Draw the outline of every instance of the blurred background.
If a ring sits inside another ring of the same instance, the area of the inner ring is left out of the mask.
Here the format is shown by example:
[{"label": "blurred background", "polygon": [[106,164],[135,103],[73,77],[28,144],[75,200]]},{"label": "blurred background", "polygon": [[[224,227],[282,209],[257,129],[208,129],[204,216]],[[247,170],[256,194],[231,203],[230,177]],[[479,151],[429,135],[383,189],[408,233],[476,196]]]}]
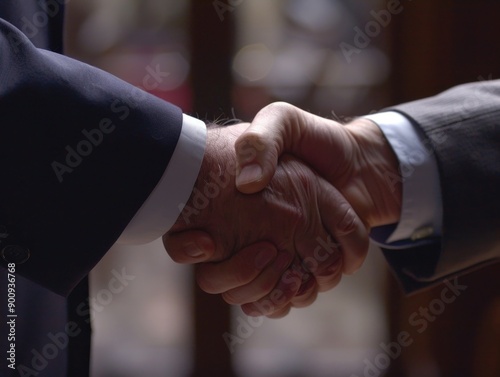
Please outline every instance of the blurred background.
[{"label": "blurred background", "polygon": [[[71,0],[68,4],[66,50],[69,55],[110,72],[131,83],[181,107],[184,112],[208,121],[250,121],[259,109],[272,101],[286,101],[326,118],[341,119],[374,112],[392,104],[432,95],[458,83],[493,79],[500,77],[499,24],[500,5],[497,1],[319,0]],[[444,286],[405,298],[387,269],[380,251],[373,247],[364,266],[355,276],[344,278],[337,290],[321,294],[315,304],[308,308],[293,311],[284,320],[249,319],[236,308],[228,308],[219,297],[205,295],[194,286],[192,268],[172,263],[159,241],[142,247],[114,247],[92,272],[93,336],[92,370],[94,377],[184,377],[287,377],[380,376],[500,376],[500,270],[496,265],[459,280],[469,288],[452,303],[442,308],[436,305]],[[135,277],[122,291],[110,297],[102,293],[116,270],[124,269]],[[426,319],[426,330],[418,333],[410,321],[421,308],[428,308],[436,314]],[[408,333],[412,344],[394,346],[402,333]]]}]

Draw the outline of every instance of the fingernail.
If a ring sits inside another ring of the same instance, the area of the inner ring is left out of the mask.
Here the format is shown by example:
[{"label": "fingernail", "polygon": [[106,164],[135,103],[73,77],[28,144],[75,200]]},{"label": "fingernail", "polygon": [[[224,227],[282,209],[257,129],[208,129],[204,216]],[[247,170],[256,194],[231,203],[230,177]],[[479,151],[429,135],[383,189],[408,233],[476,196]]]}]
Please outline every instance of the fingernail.
[{"label": "fingernail", "polygon": [[201,257],[205,254],[203,250],[196,244],[194,242],[190,242],[185,244],[183,248],[185,253],[189,256],[197,259]]},{"label": "fingernail", "polygon": [[255,267],[259,270],[263,269],[266,265],[267,265],[275,258],[276,254],[276,250],[274,249],[269,248],[265,248],[258,253],[255,259]]},{"label": "fingernail", "polygon": [[236,178],[236,184],[238,185],[242,185],[261,180],[262,179],[263,171],[260,165],[256,164],[251,164],[242,168],[242,169]]}]

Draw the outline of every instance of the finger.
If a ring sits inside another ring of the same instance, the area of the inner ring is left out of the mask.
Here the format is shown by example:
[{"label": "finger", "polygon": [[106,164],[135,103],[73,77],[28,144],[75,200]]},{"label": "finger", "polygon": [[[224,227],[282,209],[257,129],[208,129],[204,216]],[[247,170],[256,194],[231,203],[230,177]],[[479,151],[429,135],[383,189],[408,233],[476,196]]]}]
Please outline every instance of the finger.
[{"label": "finger", "polygon": [[[325,177],[335,173],[335,160],[339,164],[344,160],[332,158],[335,152],[342,153],[346,145],[346,133],[338,122],[316,116],[283,102],[278,102],[267,106],[260,111],[246,130],[235,142],[235,147],[238,165],[236,180],[236,186],[242,193],[252,193],[260,191],[269,183],[275,172],[279,156],[286,151],[305,161]],[[335,148],[339,146],[344,148]]]},{"label": "finger", "polygon": [[304,294],[303,295],[294,297],[290,302],[291,306],[296,308],[300,308],[307,307],[314,303],[315,300],[317,299],[318,293],[317,285],[316,284]]},{"label": "finger", "polygon": [[342,273],[342,267],[343,263],[340,243],[324,229],[319,229],[315,238],[304,238],[300,239],[295,243],[301,257],[301,268],[312,277],[320,286],[320,291],[324,291],[330,289],[337,282]]},{"label": "finger", "polygon": [[351,274],[360,268],[367,254],[369,245],[368,230],[347,201],[336,189],[323,179],[318,176],[318,205],[323,223],[329,234],[334,237],[328,236],[326,238],[318,241],[328,253],[333,253],[340,247],[342,254],[343,273],[347,274]]},{"label": "finger", "polygon": [[298,270],[297,269],[289,268],[282,276],[278,283],[266,296],[248,303],[241,306],[242,310],[248,315],[253,316],[270,315],[281,310],[287,306],[300,289],[302,278]]},{"label": "finger", "polygon": [[[316,300],[318,292],[318,286],[310,273],[309,278],[300,288],[295,297],[289,297],[289,301],[280,305],[276,305],[272,307],[265,301],[258,303],[251,303],[243,305],[242,309],[247,315],[254,316],[259,316],[264,315],[269,318],[275,319],[284,317],[289,313],[292,307],[297,307],[297,308],[309,306]],[[263,308],[269,308],[266,312],[261,309]],[[269,296],[266,300],[270,300]]]},{"label": "finger", "polygon": [[270,318],[280,318],[287,314],[292,306],[300,307],[309,305],[314,301],[317,294],[317,285],[313,275],[303,269],[297,258],[294,263],[281,278],[280,282],[268,296],[262,298],[258,301],[242,305],[242,309],[247,315],[258,316],[264,315]]},{"label": "finger", "polygon": [[282,318],[289,314],[289,313],[291,309],[291,305],[289,304],[288,303],[285,307],[270,314],[265,317],[267,317],[271,319],[277,319]]},{"label": "finger", "polygon": [[[342,218],[336,220],[335,216],[343,215],[336,213],[338,205],[347,204],[345,198],[334,188],[328,185],[326,189],[332,194],[324,193],[323,185],[325,181],[313,174],[302,164],[294,160],[289,160],[290,154],[282,157],[280,161],[283,168],[295,172],[289,186],[297,193],[307,220],[306,226],[295,238],[295,247],[301,258],[301,268],[311,273],[323,285],[331,286],[330,281],[338,280],[337,274],[341,274],[342,256],[340,245],[325,224],[323,217],[327,216],[339,222]],[[302,185],[305,181],[308,185]],[[328,214],[322,214],[321,210]]]},{"label": "finger", "polygon": [[[321,292],[327,291],[335,287],[340,282],[343,272],[343,257],[340,243],[336,239],[325,232],[322,232],[315,240],[315,245],[309,248],[309,250],[313,250],[313,254],[305,257],[302,263],[303,267],[310,273],[318,287],[318,291]],[[301,291],[305,288],[306,287],[302,287]]]},{"label": "finger", "polygon": [[248,284],[235,288],[223,293],[222,296],[225,301],[230,304],[237,304],[239,305],[250,302],[254,302],[267,295],[272,291],[292,261],[293,257],[289,252],[281,251],[273,262],[263,270],[261,274]]},{"label": "finger", "polygon": [[197,266],[196,275],[197,282],[201,289],[208,293],[215,294],[221,293],[247,284],[254,280],[277,256],[277,250],[274,245],[268,242],[259,242],[243,249],[236,253],[227,260],[214,263],[205,263]]},{"label": "finger", "polygon": [[167,252],[174,261],[178,263],[189,264],[198,263],[213,260],[215,256],[216,250],[215,243],[209,234],[205,232],[196,230],[187,231],[165,234],[162,239],[165,248]]},{"label": "finger", "polygon": [[325,272],[320,276],[315,276],[316,284],[317,282],[319,292],[324,292],[332,289],[337,286],[340,282],[342,277],[343,271],[343,263],[341,258],[339,261],[329,266]]},{"label": "finger", "polygon": [[318,293],[319,288],[317,283],[315,279],[312,275],[308,275],[311,277],[302,284],[300,288],[295,297],[292,298],[290,302],[292,306],[298,308],[302,307],[306,307],[312,304],[316,300]]}]

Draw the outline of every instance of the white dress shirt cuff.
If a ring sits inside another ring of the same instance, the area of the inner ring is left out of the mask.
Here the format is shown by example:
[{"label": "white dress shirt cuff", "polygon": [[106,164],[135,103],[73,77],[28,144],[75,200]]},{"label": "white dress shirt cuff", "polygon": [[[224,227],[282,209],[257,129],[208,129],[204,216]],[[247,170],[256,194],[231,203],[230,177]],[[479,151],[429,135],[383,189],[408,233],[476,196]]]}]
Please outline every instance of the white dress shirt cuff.
[{"label": "white dress shirt cuff", "polygon": [[142,244],[150,242],[160,237],[170,229],[178,217],[182,208],[182,204],[187,202],[197,178],[204,154],[206,138],[206,127],[204,122],[184,114],[181,132],[176,147],[167,167],[158,184],[122,233],[117,242],[121,244]]},{"label": "white dress shirt cuff", "polygon": [[391,145],[399,161],[402,184],[402,208],[400,221],[386,239],[374,239],[373,234],[371,239],[381,246],[394,249],[411,247],[441,235],[442,223],[442,205],[440,189],[439,173],[433,150],[424,136],[406,117],[397,112],[389,111],[362,117],[372,121],[378,125]]}]

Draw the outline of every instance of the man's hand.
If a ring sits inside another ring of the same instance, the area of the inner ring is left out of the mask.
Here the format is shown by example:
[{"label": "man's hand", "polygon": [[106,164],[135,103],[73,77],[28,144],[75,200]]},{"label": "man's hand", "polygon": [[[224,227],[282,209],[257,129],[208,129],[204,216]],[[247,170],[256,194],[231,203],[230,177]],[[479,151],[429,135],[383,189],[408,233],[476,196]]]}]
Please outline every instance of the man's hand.
[{"label": "man's hand", "polygon": [[[340,191],[363,221],[369,227],[394,223],[399,220],[401,203],[401,182],[397,158],[377,125],[368,120],[358,119],[344,126],[336,122],[313,115],[286,103],[275,103],[260,111],[250,126],[238,139],[235,145],[238,161],[238,172],[236,183],[239,190],[246,193],[254,193],[264,189],[273,176],[281,155],[285,153],[290,153],[304,161]],[[243,270],[231,259],[224,263],[225,268],[237,277]],[[209,270],[204,278],[218,284],[224,281],[222,276]]]},{"label": "man's hand", "polygon": [[[185,207],[176,224],[164,238],[166,249],[174,260],[181,262],[204,260],[197,250],[210,253],[210,260],[225,262],[207,264],[198,269],[198,281],[202,289],[210,293],[224,293],[225,300],[234,304],[243,304],[243,310],[249,314],[280,315],[286,313],[291,305],[304,306],[313,301],[318,291],[329,289],[338,283],[342,273],[350,273],[359,268],[366,254],[368,242],[366,229],[349,204],[338,191],[306,166],[288,156],[283,156],[274,174],[262,192],[248,195],[237,192],[235,184],[236,158],[233,146],[236,139],[249,125],[243,124],[209,131],[206,154],[197,183],[189,202]],[[257,241],[268,241],[253,246]]]},{"label": "man's hand", "polygon": [[399,220],[401,203],[401,181],[399,175],[397,158],[377,125],[367,119],[357,119],[345,125],[306,112],[286,103],[275,103],[266,107],[259,112],[249,127],[238,139],[235,144],[238,162],[237,188],[243,193],[254,193],[263,189],[271,179],[278,164],[278,160],[283,153],[289,153],[304,161],[342,193],[365,223],[370,227],[395,223]]}]

